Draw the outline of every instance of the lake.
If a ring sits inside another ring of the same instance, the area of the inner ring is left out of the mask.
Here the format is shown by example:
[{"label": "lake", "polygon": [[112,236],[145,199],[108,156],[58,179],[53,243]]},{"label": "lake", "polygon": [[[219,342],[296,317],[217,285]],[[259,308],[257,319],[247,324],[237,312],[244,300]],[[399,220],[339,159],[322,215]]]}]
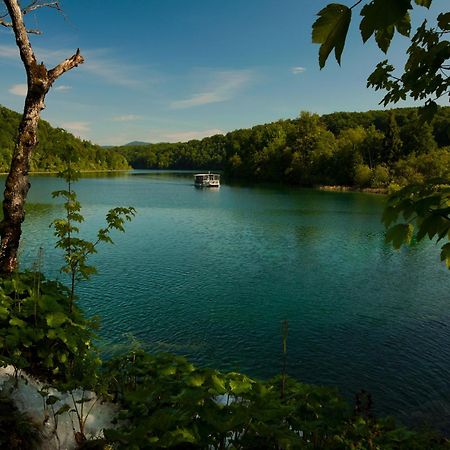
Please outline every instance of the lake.
[{"label": "lake", "polygon": [[[149,351],[168,351],[185,355],[199,365],[246,372],[255,377],[267,378],[279,373],[282,365],[281,322],[289,320],[288,351],[288,373],[305,382],[337,386],[350,401],[357,390],[364,389],[372,393],[376,412],[395,415],[407,423],[431,421],[436,427],[449,422],[450,414],[450,273],[439,263],[439,246],[425,242],[396,251],[384,243],[384,230],[380,220],[385,199],[381,196],[358,193],[341,193],[273,186],[244,186],[223,184],[220,190],[194,189],[191,173],[136,172],[91,176],[80,180],[74,187],[83,206],[83,235],[93,239],[108,209],[117,206],[135,206],[138,215],[127,227],[126,234],[114,233],[115,245],[103,245],[92,259],[100,274],[77,288],[81,304],[90,314],[102,316],[101,345],[107,355],[126,347],[136,338]],[[61,253],[55,249],[50,222],[64,213],[60,202],[51,199],[50,191],[65,187],[61,180],[48,176],[33,176],[21,253],[22,269],[36,262],[40,246],[44,249],[41,268],[49,276],[65,280],[58,270],[62,263]]]}]

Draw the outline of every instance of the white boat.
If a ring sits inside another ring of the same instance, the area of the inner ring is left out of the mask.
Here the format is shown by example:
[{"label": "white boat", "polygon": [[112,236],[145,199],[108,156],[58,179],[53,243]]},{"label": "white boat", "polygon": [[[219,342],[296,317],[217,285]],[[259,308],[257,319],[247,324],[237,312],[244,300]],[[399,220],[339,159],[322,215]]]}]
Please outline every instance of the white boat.
[{"label": "white boat", "polygon": [[220,176],[221,175],[209,172],[207,173],[199,174],[195,174],[194,177],[194,185],[197,187],[202,187],[219,188],[220,186]]}]

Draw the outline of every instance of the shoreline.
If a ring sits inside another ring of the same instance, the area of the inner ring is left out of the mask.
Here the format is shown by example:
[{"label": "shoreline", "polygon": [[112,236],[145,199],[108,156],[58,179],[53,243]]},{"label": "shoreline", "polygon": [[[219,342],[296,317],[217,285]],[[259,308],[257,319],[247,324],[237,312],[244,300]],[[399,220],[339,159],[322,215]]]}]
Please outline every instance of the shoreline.
[{"label": "shoreline", "polygon": [[317,185],[319,186],[314,186],[316,189],[325,191],[344,192],[359,192],[375,194],[382,195],[387,195],[389,192],[387,188],[360,188],[351,186],[329,185]]},{"label": "shoreline", "polygon": [[[333,192],[357,192],[381,195],[385,195],[389,194],[388,188],[360,188],[355,186],[341,185],[315,185],[311,188],[319,190]],[[140,170],[131,167],[127,169],[103,169],[81,170],[79,172],[80,174],[95,173],[106,173],[129,172],[135,170]],[[28,175],[56,175],[61,171],[30,171]],[[174,169],[141,169],[144,170],[157,170],[170,172],[178,170]],[[8,175],[8,172],[0,172],[0,175]],[[195,170],[191,171],[195,173]]]},{"label": "shoreline", "polygon": [[[127,172],[135,169],[131,168],[127,168],[129,169],[104,169],[84,170],[80,170],[79,173],[100,173],[119,172]],[[30,175],[40,175],[45,174],[54,175],[60,173],[60,171],[31,171],[27,174]],[[0,172],[0,175],[8,175],[8,172]]]}]

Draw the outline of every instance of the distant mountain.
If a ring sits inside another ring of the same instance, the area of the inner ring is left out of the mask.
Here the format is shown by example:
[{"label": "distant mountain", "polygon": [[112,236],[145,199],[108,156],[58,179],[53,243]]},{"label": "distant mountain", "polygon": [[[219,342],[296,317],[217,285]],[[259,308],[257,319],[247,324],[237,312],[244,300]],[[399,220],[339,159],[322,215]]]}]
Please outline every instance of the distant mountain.
[{"label": "distant mountain", "polygon": [[[114,149],[105,149],[88,141],[77,138],[70,133],[60,128],[54,128],[46,121],[40,120],[38,127],[38,144],[33,153],[30,170],[56,172],[66,168],[68,153],[70,149],[72,166],[82,171],[111,170],[129,169],[126,158]],[[21,115],[20,114],[0,105],[0,172],[8,172]]]},{"label": "distant mountain", "polygon": [[123,147],[136,146],[141,146],[148,145],[151,143],[140,141],[133,141],[128,143],[124,145],[123,146]]}]

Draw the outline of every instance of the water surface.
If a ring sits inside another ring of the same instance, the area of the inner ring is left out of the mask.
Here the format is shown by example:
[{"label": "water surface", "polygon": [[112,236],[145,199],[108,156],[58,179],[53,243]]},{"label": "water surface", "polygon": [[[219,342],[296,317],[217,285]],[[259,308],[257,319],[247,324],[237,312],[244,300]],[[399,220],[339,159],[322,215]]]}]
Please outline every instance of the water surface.
[{"label": "water surface", "polygon": [[[354,193],[339,193],[271,186],[253,187],[223,185],[220,190],[200,190],[193,187],[191,173],[132,172],[127,174],[83,178],[75,185],[86,221],[82,226],[86,236],[93,239],[108,209],[115,206],[133,206],[139,211],[125,234],[114,233],[115,246],[102,246],[92,260],[100,274],[78,288],[81,303],[88,312],[102,317],[101,336],[108,352],[129,343],[131,335],[152,351],[168,351],[184,354],[200,365],[245,371],[256,377],[267,378],[279,372],[281,365],[281,321],[289,320],[288,353],[288,373],[306,382],[338,386],[348,398],[361,388],[372,392],[377,410],[384,414],[393,414],[410,423],[423,420],[432,421],[435,426],[449,421],[450,325],[449,299],[450,273],[439,264],[439,248],[426,242],[397,252],[385,244],[380,219],[384,201],[382,196]],[[31,266],[41,245],[44,249],[43,270],[51,276],[63,278],[58,271],[63,262],[48,226],[52,219],[63,214],[62,206],[50,198],[50,192],[64,186],[62,181],[52,177],[36,176],[32,180],[21,258],[23,266]]]}]

